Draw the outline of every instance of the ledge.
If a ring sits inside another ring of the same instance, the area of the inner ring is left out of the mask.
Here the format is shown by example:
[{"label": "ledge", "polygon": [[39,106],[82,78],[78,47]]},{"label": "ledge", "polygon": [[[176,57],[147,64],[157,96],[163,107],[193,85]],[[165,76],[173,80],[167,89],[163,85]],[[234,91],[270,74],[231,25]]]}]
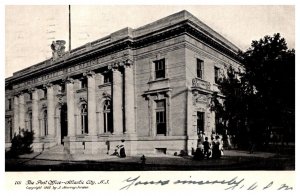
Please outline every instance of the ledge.
[{"label": "ledge", "polygon": [[138,136],[138,140],[150,141],[165,140],[180,140],[187,139],[187,136]]},{"label": "ledge", "polygon": [[148,84],[159,82],[167,81],[170,79],[168,78],[158,78],[160,79],[157,79],[149,81],[148,80]]},{"label": "ledge", "polygon": [[111,86],[112,84],[110,81],[109,83],[105,83],[97,86],[99,87],[97,88],[102,88],[107,86]]},{"label": "ledge", "polygon": [[87,88],[84,88],[77,90],[76,93],[84,92],[87,91]]},{"label": "ledge", "polygon": [[144,91],[144,94],[143,95],[155,94],[156,93],[167,92],[172,91],[172,89],[168,87],[169,88],[163,88],[152,90]]},{"label": "ledge", "polygon": [[201,92],[205,94],[210,94],[214,92],[211,90],[204,89],[200,87],[191,87],[191,91],[194,92],[196,91]]}]

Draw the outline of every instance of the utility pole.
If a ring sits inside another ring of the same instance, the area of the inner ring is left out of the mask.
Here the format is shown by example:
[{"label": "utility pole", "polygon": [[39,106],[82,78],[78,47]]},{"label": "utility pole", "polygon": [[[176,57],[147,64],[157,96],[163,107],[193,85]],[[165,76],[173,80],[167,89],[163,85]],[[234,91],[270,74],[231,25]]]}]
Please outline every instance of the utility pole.
[{"label": "utility pole", "polygon": [[69,10],[69,51],[71,51],[71,5],[68,6]]}]

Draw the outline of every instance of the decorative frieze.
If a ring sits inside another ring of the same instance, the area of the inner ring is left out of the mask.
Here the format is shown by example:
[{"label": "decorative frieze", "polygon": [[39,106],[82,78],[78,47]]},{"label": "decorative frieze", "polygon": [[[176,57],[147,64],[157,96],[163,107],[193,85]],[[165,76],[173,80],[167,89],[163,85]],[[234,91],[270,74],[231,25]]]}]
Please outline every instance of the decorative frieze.
[{"label": "decorative frieze", "polygon": [[77,64],[67,67],[57,69],[56,71],[50,72],[46,74],[42,74],[38,77],[29,79],[28,80],[13,84],[13,89],[29,88],[28,87],[28,86],[32,86],[33,87],[37,85],[40,85],[40,83],[50,82],[50,80],[57,79],[60,77],[67,75],[70,75],[84,69],[89,68],[94,67],[92,66],[103,67],[108,66],[110,69],[115,68],[123,67],[124,64],[130,60],[126,59],[124,61],[124,53],[128,54],[128,53],[127,49],[126,51],[116,53],[116,57],[114,61],[110,63],[111,59],[107,57],[102,57],[94,58],[88,61]]},{"label": "decorative frieze", "polygon": [[210,90],[210,86],[211,86],[209,82],[202,80],[198,78],[193,78],[192,81],[192,86],[194,87],[198,87],[206,90]]},{"label": "decorative frieze", "polygon": [[196,91],[194,91],[193,94],[193,105],[197,107],[201,107],[205,106],[208,107],[210,102],[211,96],[212,95],[207,94],[209,95],[199,93]]}]

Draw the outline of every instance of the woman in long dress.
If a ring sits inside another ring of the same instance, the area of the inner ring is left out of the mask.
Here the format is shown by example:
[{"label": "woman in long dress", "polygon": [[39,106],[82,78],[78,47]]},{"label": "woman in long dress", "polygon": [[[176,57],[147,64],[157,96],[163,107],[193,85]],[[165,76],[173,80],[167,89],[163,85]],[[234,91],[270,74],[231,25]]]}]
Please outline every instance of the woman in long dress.
[{"label": "woman in long dress", "polygon": [[126,156],[125,149],[125,145],[124,141],[126,140],[122,139],[121,142],[122,142],[120,146],[119,145],[120,151],[120,158],[125,158]]}]

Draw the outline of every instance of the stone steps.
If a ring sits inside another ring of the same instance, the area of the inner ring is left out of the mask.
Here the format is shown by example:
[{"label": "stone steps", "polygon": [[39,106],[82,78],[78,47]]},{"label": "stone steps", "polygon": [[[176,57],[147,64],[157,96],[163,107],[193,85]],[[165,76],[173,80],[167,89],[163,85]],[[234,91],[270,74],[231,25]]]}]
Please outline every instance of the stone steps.
[{"label": "stone steps", "polygon": [[53,147],[52,147],[44,151],[42,154],[65,154],[66,152],[64,150],[64,146],[62,145],[58,145]]}]

